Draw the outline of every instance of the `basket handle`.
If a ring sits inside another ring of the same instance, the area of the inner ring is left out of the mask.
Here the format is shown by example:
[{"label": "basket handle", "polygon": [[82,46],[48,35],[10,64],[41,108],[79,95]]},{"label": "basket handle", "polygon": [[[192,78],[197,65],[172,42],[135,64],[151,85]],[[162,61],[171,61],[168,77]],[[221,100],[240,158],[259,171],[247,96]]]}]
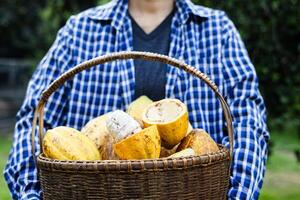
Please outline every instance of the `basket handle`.
[{"label": "basket handle", "polygon": [[69,70],[64,73],[49,85],[47,89],[43,92],[40,100],[35,110],[33,119],[31,141],[33,155],[35,155],[35,131],[38,118],[39,118],[39,144],[42,153],[43,151],[42,144],[44,121],[43,122],[44,114],[44,106],[50,96],[62,85],[68,80],[74,77],[78,73],[82,71],[90,68],[97,65],[109,62],[116,60],[135,59],[142,59],[152,61],[156,61],[171,65],[178,68],[182,69],[191,74],[197,77],[203,81],[213,90],[220,101],[224,114],[227,125],[227,129],[229,137],[230,149],[230,157],[232,160],[233,146],[233,132],[232,119],[230,111],[228,105],[223,97],[218,90],[217,86],[204,74],[198,70],[178,60],[164,55],[147,52],[127,51],[123,52],[119,52],[100,56],[82,63]]}]

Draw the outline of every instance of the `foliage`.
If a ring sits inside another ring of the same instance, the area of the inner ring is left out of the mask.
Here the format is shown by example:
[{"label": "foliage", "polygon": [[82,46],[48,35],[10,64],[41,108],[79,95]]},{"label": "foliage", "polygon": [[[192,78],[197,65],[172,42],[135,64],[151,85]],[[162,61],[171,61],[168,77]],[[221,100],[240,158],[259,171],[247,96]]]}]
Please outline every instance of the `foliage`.
[{"label": "foliage", "polygon": [[32,54],[28,53],[39,47],[37,35],[39,22],[38,18],[39,18],[37,11],[41,10],[43,5],[42,1],[33,1],[31,4],[25,1],[11,0],[2,0],[0,4],[0,28],[1,32],[0,43],[0,57],[16,57],[31,56]]},{"label": "foliage", "polygon": [[77,13],[92,6],[96,6],[97,0],[88,0],[84,1],[78,0],[53,0],[49,1],[45,0],[34,0],[29,3],[27,1],[9,0],[2,0],[0,8],[0,30],[2,31],[0,39],[0,57],[29,58],[33,58],[40,59],[47,50],[53,41],[59,28],[63,26],[65,22],[71,14]]},{"label": "foliage", "polygon": [[[211,0],[194,0],[194,2],[207,6],[221,9],[226,11],[238,28],[247,47],[251,58],[257,70],[258,75],[260,79],[261,90],[265,99],[270,117],[273,119],[271,125],[276,125],[277,127],[287,127],[295,130],[300,129],[300,120],[298,116],[300,115],[300,73],[299,69],[300,61],[300,48],[299,37],[300,27],[298,24],[300,20],[300,1],[294,0],[264,0],[252,2],[241,0],[229,0],[225,1]],[[50,1],[44,0],[34,0],[29,3],[27,1],[7,0],[2,0],[0,8],[0,30],[2,31],[0,41],[0,57],[34,58],[38,60],[43,56],[53,41],[58,30],[65,22],[69,16],[85,9],[109,1],[107,0],[89,0],[85,1],[75,0],[54,0]]]},{"label": "foliage", "polygon": [[211,7],[222,9],[228,14],[239,30],[248,50],[250,56],[256,68],[260,80],[261,90],[265,99],[270,117],[274,119],[271,125],[275,125],[279,128],[284,128],[300,130],[300,121],[299,117],[300,113],[300,47],[299,38],[300,28],[299,24],[300,18],[300,1],[294,0],[263,0],[252,2],[241,0],[230,0],[226,1],[210,0],[195,0],[194,2]]}]

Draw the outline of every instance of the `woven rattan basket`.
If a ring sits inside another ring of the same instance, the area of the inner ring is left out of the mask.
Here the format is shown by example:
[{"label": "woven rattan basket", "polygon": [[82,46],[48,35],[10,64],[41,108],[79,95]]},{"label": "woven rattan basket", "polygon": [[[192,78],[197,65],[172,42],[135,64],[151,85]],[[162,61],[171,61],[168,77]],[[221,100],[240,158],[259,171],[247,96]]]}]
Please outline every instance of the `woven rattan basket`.
[{"label": "woven rattan basket", "polygon": [[42,152],[43,124],[44,106],[50,96],[53,92],[76,74],[97,65],[117,60],[132,59],[142,59],[162,62],[184,70],[205,82],[215,93],[219,99],[222,107],[227,124],[227,130],[230,141],[230,150],[219,144],[219,151],[214,154],[181,158],[167,158],[143,160],[121,160],[99,161],[62,161],[49,159],[43,156],[43,152],[36,158],[39,180],[41,184],[43,195],[43,199],[52,200],[64,200],[68,199],[72,200],[105,199],[167,199],[171,200],[176,199],[211,199],[215,200],[220,199],[226,199],[226,195],[229,187],[230,166],[232,151],[233,137],[232,120],[228,106],[214,83],[202,73],[190,66],[178,60],[162,55],[143,52],[120,52],[101,56],[80,64],[63,74],[48,87],[43,93],[34,114],[32,134],[32,147],[34,154],[36,148],[34,144],[35,132],[37,121],[39,122],[39,144]]}]

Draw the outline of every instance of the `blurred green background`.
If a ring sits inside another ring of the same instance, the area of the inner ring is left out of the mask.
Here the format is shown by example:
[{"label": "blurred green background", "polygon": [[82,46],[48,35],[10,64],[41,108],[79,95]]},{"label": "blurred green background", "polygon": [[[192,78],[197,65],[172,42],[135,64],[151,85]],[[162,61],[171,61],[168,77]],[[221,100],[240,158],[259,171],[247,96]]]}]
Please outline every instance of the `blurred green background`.
[{"label": "blurred green background", "polygon": [[[220,1],[216,0],[195,0],[194,3],[225,10],[240,32],[255,66],[260,80],[260,88],[265,100],[268,112],[268,125],[271,135],[270,152],[271,154],[268,161],[265,181],[260,199],[286,199],[293,200],[300,199],[300,160],[299,156],[300,146],[300,28],[300,0],[263,0],[257,1],[235,0]],[[64,25],[69,16],[91,7],[107,2],[107,0],[88,0],[84,1],[76,0],[34,0],[30,1],[0,0],[0,79],[2,83],[0,87],[0,170],[2,172],[7,158],[12,138],[14,116],[24,96],[26,84],[37,63],[47,51],[54,39],[59,28]],[[11,199],[2,176],[0,176],[0,199]]]}]

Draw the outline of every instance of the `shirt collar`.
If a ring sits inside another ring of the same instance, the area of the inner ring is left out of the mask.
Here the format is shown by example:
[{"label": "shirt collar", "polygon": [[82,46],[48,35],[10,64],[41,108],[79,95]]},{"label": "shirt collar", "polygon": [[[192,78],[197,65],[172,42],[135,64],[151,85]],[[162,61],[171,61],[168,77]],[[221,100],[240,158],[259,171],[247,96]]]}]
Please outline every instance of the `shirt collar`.
[{"label": "shirt collar", "polygon": [[193,4],[190,0],[176,0],[176,7],[178,11],[180,20],[180,22],[178,22],[183,24],[186,23],[189,18],[189,17],[194,16],[202,18],[207,18],[211,17],[212,13],[212,10],[208,8],[201,6]]},{"label": "shirt collar", "polygon": [[[113,26],[117,29],[119,29],[122,25],[127,17],[128,4],[128,0],[113,0],[109,2],[109,3],[102,6],[99,6],[92,10],[88,15],[91,19],[98,20],[111,20]],[[212,14],[212,10],[208,8],[197,5],[197,6],[193,4],[190,0],[175,0],[176,2],[176,7],[178,12],[179,22],[180,23],[186,23],[190,16],[193,15],[197,17],[205,18],[209,18]]]}]

